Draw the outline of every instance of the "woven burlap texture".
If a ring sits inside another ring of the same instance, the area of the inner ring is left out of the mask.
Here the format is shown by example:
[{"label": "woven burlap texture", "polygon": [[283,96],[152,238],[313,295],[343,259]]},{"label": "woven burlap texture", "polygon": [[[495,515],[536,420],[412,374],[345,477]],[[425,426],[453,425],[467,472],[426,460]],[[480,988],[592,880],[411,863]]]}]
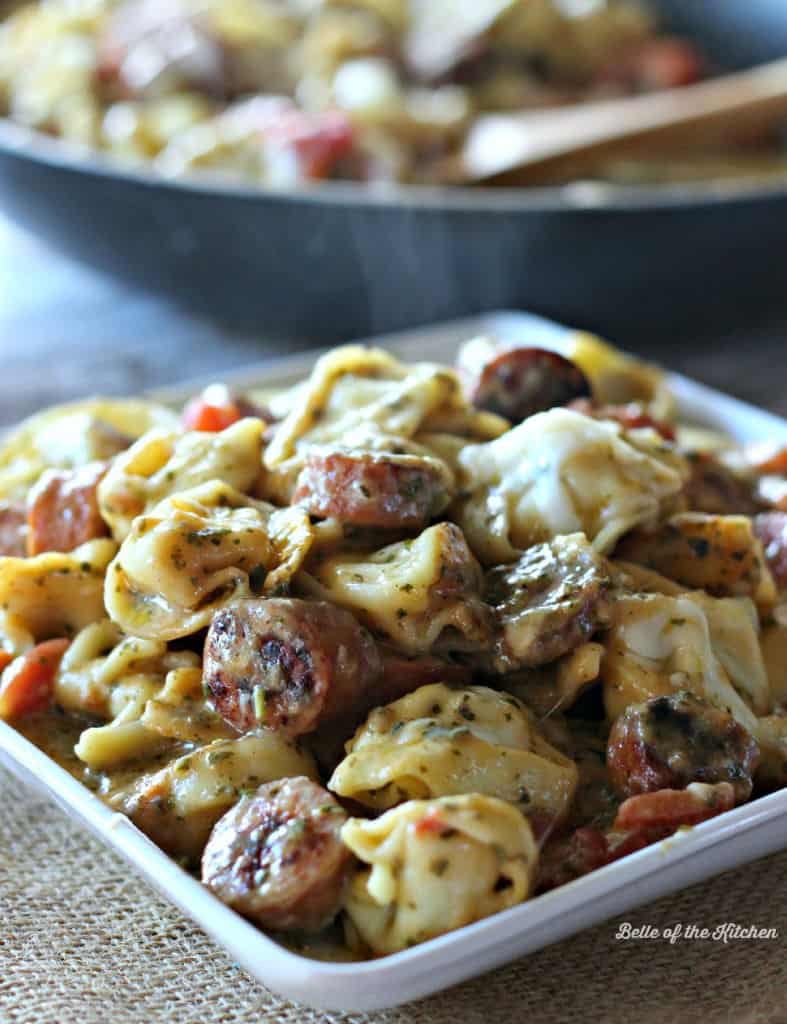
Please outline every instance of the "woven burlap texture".
[{"label": "woven burlap texture", "polygon": [[[422,1002],[379,1014],[330,1014],[293,1005],[257,985],[196,927],[160,898],[118,858],[42,797],[0,770],[0,1023],[5,1024],[373,1024],[519,1024],[633,1024],[787,1024],[787,853],[767,858],[616,919],[498,971]],[[723,942],[616,941],[615,936],[621,921],[664,928],[679,922],[709,927],[727,922],[779,929],[778,939]]]}]

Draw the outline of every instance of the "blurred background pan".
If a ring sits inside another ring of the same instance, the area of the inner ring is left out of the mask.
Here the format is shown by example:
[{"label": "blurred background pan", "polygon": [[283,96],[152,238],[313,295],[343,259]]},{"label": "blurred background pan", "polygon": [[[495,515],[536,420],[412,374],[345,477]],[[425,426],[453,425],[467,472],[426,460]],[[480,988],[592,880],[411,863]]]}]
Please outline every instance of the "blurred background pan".
[{"label": "blurred background pan", "polygon": [[[787,238],[787,171],[782,181],[624,187],[582,184],[557,188],[491,190],[404,188],[387,196],[374,195],[361,185],[333,183],[290,194],[243,185],[164,181],[146,173],[125,172],[97,157],[76,156],[59,143],[0,120],[0,203],[15,220],[84,262],[161,294],[226,326],[327,341],[385,331],[496,308],[523,307],[627,339],[707,333],[752,319],[765,310],[787,311],[787,281],[782,254]],[[694,39],[719,69],[738,69],[787,54],[787,0],[662,0],[653,4],[670,27]]]}]

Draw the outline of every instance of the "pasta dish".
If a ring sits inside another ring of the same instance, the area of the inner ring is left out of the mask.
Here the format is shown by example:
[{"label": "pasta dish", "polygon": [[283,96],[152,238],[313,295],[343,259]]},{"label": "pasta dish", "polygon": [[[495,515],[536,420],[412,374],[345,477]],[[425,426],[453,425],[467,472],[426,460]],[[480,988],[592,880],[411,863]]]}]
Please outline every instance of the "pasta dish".
[{"label": "pasta dish", "polygon": [[478,115],[491,111],[537,110],[691,84],[706,74],[703,60],[691,42],[664,34],[644,5],[628,0],[141,0],[38,0],[14,7],[0,28],[0,112],[24,125],[173,178],[202,172],[239,178],[284,188],[324,179],[440,184],[455,182],[462,143]]},{"label": "pasta dish", "polygon": [[552,350],[477,336],[460,347],[456,366],[403,362],[383,349],[346,345],[317,358],[310,376],[291,388],[240,393],[214,384],[178,410],[147,400],[94,399],[41,412],[5,438],[0,454],[0,715],[140,829],[224,902],[267,931],[307,952],[327,943],[338,957],[392,954],[524,902],[787,783],[787,448],[768,443],[740,448],[723,436],[679,422],[662,372],[577,331]]}]

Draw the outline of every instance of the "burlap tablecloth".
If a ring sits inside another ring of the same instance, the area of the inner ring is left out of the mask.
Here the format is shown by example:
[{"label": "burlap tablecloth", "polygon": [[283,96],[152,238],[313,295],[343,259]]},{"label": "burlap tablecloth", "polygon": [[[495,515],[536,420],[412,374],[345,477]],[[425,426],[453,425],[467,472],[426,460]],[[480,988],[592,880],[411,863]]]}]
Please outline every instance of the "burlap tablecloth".
[{"label": "burlap tablecloth", "polygon": [[[498,1022],[593,1024],[787,1024],[787,853],[767,858],[602,925],[508,967],[420,1003],[378,1014],[326,1014],[293,1005],[258,986],[198,929],[160,898],[120,860],[50,804],[0,770],[0,1021],[4,1024],[285,1024],[492,1024]],[[712,928],[726,922],[778,929],[779,937],[771,940],[703,941],[615,940],[620,921],[663,929],[678,922]]]}]

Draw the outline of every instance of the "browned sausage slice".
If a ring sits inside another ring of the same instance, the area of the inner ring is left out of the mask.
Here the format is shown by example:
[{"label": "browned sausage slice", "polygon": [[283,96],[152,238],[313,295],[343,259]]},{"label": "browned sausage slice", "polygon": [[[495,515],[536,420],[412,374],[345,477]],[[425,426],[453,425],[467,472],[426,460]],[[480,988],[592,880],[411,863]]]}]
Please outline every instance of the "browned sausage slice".
[{"label": "browned sausage slice", "polygon": [[109,530],[99,511],[96,488],[107,471],[107,463],[95,462],[70,471],[47,470],[29,492],[27,506],[27,551],[30,556],[47,551],[67,552],[92,539],[107,536]]},{"label": "browned sausage slice", "polygon": [[608,618],[608,580],[603,561],[581,533],[559,537],[528,549],[517,562],[490,570],[486,578],[485,599],[495,610],[499,629],[493,660],[494,671],[503,673],[547,663],[574,649],[587,640]]},{"label": "browned sausage slice", "polygon": [[450,498],[442,475],[436,466],[416,456],[340,451],[324,453],[311,452],[298,478],[292,501],[317,517],[332,517],[353,525],[384,528],[419,528],[445,508]]},{"label": "browned sausage slice", "polygon": [[278,598],[245,601],[216,612],[207,635],[204,656],[204,682],[220,715],[241,733],[265,725],[294,736],[314,731],[318,726],[362,715],[371,705],[373,691],[382,671],[379,653],[370,633],[348,612],[328,603]]},{"label": "browned sausage slice", "polygon": [[478,408],[503,416],[516,424],[536,413],[567,404],[578,398],[591,396],[591,387],[585,375],[574,363],[554,352],[538,348],[515,348],[502,352],[479,367],[462,367],[469,399]]},{"label": "browned sausage slice", "polygon": [[339,910],[351,859],[349,851],[340,839],[340,830],[347,818],[343,809],[324,788],[304,777],[276,781],[261,786],[254,795],[243,797],[215,826],[202,856],[202,881],[224,902],[263,927],[275,930],[319,931],[329,924]]},{"label": "browned sausage slice", "polygon": [[375,705],[379,706],[391,703],[423,686],[441,682],[451,686],[466,686],[472,684],[473,674],[472,669],[468,666],[429,655],[410,657],[391,648],[381,648],[383,671],[382,678],[375,689]]},{"label": "browned sausage slice", "polygon": [[0,508],[0,556],[17,557],[27,557],[27,514],[25,506],[20,503],[1,503]]},{"label": "browned sausage slice", "polygon": [[752,736],[727,712],[713,706],[689,693],[682,692],[674,695],[657,697],[643,703],[630,705],[613,725],[608,742],[607,763],[610,780],[617,791],[626,796],[668,789],[681,789],[693,782],[713,784],[724,782],[732,784],[738,804],[751,796],[753,775],[759,761],[759,750]]},{"label": "browned sausage slice", "polygon": [[684,493],[689,511],[723,515],[754,515],[761,507],[754,496],[755,484],[735,474],[714,455],[706,452],[694,452],[687,456],[690,472],[690,476],[684,487]]}]

